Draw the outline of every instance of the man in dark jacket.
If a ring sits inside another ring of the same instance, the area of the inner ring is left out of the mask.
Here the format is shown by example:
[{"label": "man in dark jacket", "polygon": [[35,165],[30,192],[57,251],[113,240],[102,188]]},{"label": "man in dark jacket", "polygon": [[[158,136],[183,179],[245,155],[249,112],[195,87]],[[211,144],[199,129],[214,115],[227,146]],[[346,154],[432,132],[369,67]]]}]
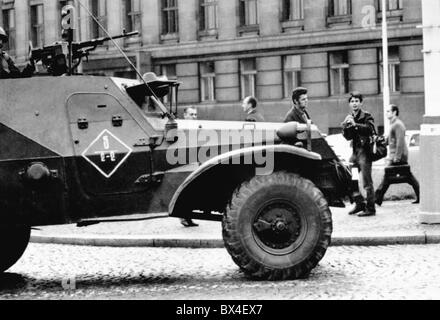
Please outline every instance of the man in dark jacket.
[{"label": "man in dark jacket", "polygon": [[258,102],[256,98],[251,96],[247,97],[243,100],[243,102],[242,107],[244,112],[247,114],[246,117],[245,121],[248,122],[265,122],[265,120],[263,116],[258,112],[257,108]]},{"label": "man in dark jacket", "polygon": [[362,110],[363,102],[363,96],[357,92],[353,92],[348,100],[353,113],[348,115],[342,125],[343,131],[343,135],[348,141],[352,141],[353,154],[350,160],[354,165],[361,172],[364,186],[367,196],[366,202],[358,189],[354,192],[353,196],[355,203],[355,207],[349,213],[350,215],[357,214],[361,217],[372,216],[376,214],[375,205],[375,196],[372,177],[372,163],[370,155],[371,154],[370,137],[374,134],[375,130],[374,120],[370,113]]},{"label": "man in dark jacket", "polygon": [[[403,122],[399,118],[399,108],[395,105],[391,105],[387,111],[387,117],[390,122],[390,131],[388,136],[389,150],[390,152],[387,161],[387,166],[386,171],[388,167],[408,166],[408,149],[405,138],[406,128]],[[390,182],[386,173],[383,178],[382,182],[376,192],[376,203],[381,206],[384,196],[390,186]],[[418,204],[420,201],[420,187],[418,182],[410,170],[405,173],[408,182],[413,188],[416,195],[416,200],[413,204]]]},{"label": "man in dark jacket", "polygon": [[8,37],[4,29],[0,27],[0,79],[16,78],[31,77],[35,71],[35,67],[32,58],[31,63],[26,66],[22,72],[17,68],[15,64],[11,58],[6,52],[2,50],[4,45],[4,44],[8,42]]},{"label": "man in dark jacket", "polygon": [[292,98],[293,106],[286,116],[284,121],[285,123],[292,122],[297,122],[305,124],[311,119],[307,111],[308,103],[308,89],[301,87],[297,87],[299,88],[294,89],[292,94]]}]

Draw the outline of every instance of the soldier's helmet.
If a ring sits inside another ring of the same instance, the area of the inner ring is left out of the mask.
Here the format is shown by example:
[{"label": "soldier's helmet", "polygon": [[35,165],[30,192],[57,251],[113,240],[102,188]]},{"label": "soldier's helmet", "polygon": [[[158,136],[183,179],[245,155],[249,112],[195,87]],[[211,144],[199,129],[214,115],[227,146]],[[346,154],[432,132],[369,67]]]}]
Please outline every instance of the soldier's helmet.
[{"label": "soldier's helmet", "polygon": [[2,42],[8,42],[9,38],[8,40],[8,36],[4,29],[1,26],[0,28],[0,39],[4,41]]}]

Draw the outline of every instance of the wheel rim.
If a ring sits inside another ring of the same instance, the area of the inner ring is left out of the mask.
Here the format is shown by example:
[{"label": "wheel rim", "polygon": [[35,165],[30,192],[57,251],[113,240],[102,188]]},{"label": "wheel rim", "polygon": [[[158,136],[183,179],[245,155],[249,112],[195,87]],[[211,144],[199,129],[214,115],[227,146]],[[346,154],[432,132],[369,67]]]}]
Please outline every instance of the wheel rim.
[{"label": "wheel rim", "polygon": [[275,199],[265,203],[258,212],[253,223],[252,232],[255,240],[260,248],[269,253],[275,255],[284,255],[289,254],[296,250],[304,241],[307,229],[307,222],[304,216],[296,205],[289,201],[282,199]]}]

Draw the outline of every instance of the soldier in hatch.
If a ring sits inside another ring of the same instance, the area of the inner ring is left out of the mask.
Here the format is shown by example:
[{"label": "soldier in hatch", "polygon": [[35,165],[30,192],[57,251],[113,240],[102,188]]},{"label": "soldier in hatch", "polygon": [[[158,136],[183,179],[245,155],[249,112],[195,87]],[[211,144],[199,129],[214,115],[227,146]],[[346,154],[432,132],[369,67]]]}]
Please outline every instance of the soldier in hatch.
[{"label": "soldier in hatch", "polygon": [[0,27],[0,57],[1,61],[0,66],[0,79],[19,78],[31,77],[35,71],[35,66],[33,60],[30,58],[31,62],[21,71],[17,68],[14,62],[11,58],[3,49],[4,44],[8,42],[9,40],[8,36],[3,28]]}]

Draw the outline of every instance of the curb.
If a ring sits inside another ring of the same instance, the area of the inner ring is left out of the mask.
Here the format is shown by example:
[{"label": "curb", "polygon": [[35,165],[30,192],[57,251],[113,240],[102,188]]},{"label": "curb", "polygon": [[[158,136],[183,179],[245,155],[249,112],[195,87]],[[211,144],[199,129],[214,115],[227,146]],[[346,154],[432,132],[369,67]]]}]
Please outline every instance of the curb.
[{"label": "curb", "polygon": [[[102,247],[141,247],[164,248],[224,248],[224,244],[222,238],[210,238],[194,239],[175,236],[168,237],[136,236],[112,236],[90,235],[73,236],[43,235],[31,235],[30,242],[40,244],[53,244]],[[333,236],[331,246],[375,246],[398,245],[413,245],[440,244],[440,232],[421,232],[379,233],[374,234],[370,233],[353,235],[351,234],[340,234]]]}]

